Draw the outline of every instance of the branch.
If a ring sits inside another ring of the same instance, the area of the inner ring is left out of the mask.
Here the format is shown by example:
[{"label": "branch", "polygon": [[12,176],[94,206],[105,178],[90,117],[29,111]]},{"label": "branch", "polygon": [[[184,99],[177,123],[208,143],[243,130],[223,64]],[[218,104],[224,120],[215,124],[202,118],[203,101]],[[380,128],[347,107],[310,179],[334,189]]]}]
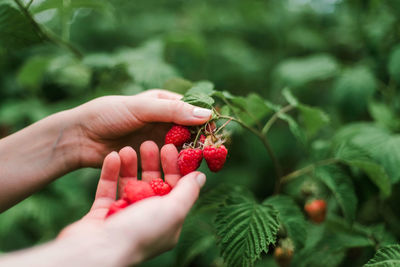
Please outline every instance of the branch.
[{"label": "branch", "polygon": [[26,5],[25,9],[28,10],[33,2],[35,0],[30,0],[28,4]]},{"label": "branch", "polygon": [[244,128],[248,130],[254,134],[261,140],[269,155],[273,163],[277,177],[279,177],[277,179],[282,176],[282,169],[279,162],[272,149],[268,141],[264,135],[259,131],[256,129],[252,127],[247,125],[240,120],[229,116],[224,116],[220,115],[219,118],[226,119],[234,121],[238,123]]},{"label": "branch", "polygon": [[291,105],[287,105],[278,111],[269,119],[265,125],[262,130],[262,134],[265,135],[267,134],[269,130],[279,117],[279,115],[287,112],[293,109],[295,107]]},{"label": "branch", "polygon": [[29,21],[41,39],[48,41],[60,47],[64,47],[65,48],[75,55],[78,58],[82,60],[83,56],[79,50],[70,43],[65,41],[61,39],[57,36],[50,32],[42,28],[33,18],[26,7],[22,4],[20,0],[14,0],[15,4],[16,3],[23,14]]},{"label": "branch", "polygon": [[338,159],[332,158],[327,158],[329,159],[322,160],[311,164],[307,166],[290,173],[286,175],[281,178],[281,184],[283,184],[300,176],[308,173],[314,171],[316,167],[328,165],[338,163],[339,161]]}]

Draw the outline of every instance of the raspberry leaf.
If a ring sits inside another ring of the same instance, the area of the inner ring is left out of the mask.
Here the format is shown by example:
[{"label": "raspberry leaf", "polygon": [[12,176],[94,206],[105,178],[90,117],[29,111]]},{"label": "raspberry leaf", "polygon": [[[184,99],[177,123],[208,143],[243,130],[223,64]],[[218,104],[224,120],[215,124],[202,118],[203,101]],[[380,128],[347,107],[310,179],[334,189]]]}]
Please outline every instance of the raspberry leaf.
[{"label": "raspberry leaf", "polygon": [[278,216],[278,212],[270,204],[262,204],[256,203],[253,199],[244,197],[239,195],[233,195],[227,199],[225,203],[221,206],[217,212],[216,220],[217,238],[217,242],[221,250],[221,254],[227,266],[253,266],[254,262],[260,258],[261,253],[267,253],[269,245],[275,243],[276,239],[276,235],[279,227]]},{"label": "raspberry leaf", "polygon": [[396,245],[391,245],[381,248],[375,255],[373,259],[369,260],[367,264],[364,265],[364,267],[386,267],[399,266],[400,264],[400,245],[398,244],[394,244]]},{"label": "raspberry leaf", "polygon": [[352,167],[358,168],[367,174],[370,179],[380,190],[381,196],[386,197],[390,196],[391,192],[391,182],[384,168],[379,164],[370,156],[368,152],[361,148],[351,144],[342,144],[336,152],[336,157],[344,163]]},{"label": "raspberry leaf", "polygon": [[344,216],[349,223],[353,222],[355,218],[356,209],[357,205],[357,198],[354,190],[354,186],[350,178],[336,166],[327,166],[325,167],[320,167],[316,168],[315,175],[329,188],[336,199],[338,203],[342,210]]},{"label": "raspberry leaf", "polygon": [[278,215],[279,220],[282,224],[287,232],[288,236],[293,240],[296,250],[297,249],[301,248],[307,238],[307,223],[302,212],[292,198],[287,196],[274,196],[265,200],[263,204],[267,204],[271,205],[279,212]]}]

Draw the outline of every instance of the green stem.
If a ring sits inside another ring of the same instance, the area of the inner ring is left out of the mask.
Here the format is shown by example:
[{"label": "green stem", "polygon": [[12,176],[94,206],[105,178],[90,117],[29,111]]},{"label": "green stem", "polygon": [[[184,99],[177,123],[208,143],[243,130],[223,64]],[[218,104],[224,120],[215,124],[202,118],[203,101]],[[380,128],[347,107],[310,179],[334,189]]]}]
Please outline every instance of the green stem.
[{"label": "green stem", "polygon": [[[202,127],[201,126],[197,133],[193,144],[194,144],[194,148],[195,146],[196,148],[197,142],[201,133],[202,129],[206,127],[206,126]],[[207,125],[209,123],[207,122],[205,125]]]},{"label": "green stem", "polygon": [[265,135],[267,134],[269,130],[275,122],[279,119],[279,115],[287,112],[293,109],[295,107],[291,105],[287,105],[278,111],[269,119],[265,125],[262,130],[262,134]]},{"label": "green stem", "polygon": [[27,4],[25,8],[28,10],[33,2],[35,0],[30,0],[28,4]]},{"label": "green stem", "polygon": [[316,162],[297,170],[290,173],[286,175],[281,178],[281,184],[287,183],[287,182],[296,178],[300,176],[308,173],[314,171],[316,167],[328,165],[337,163],[340,161],[337,159],[333,158],[330,158]]},{"label": "green stem", "polygon": [[229,120],[225,122],[222,126],[218,128],[216,132],[213,134],[215,135],[221,130],[227,126],[232,120],[232,118],[229,118],[231,119],[227,119]]},{"label": "green stem", "polygon": [[42,40],[48,41],[56,45],[64,48],[68,50],[76,56],[78,58],[82,60],[83,56],[79,50],[70,43],[63,40],[49,31],[47,31],[40,26],[33,18],[29,12],[24,6],[21,2],[20,0],[15,0],[13,1],[17,4],[21,11],[24,15],[30,22],[37,33]]},{"label": "green stem", "polygon": [[282,176],[282,169],[279,162],[272,149],[268,141],[264,135],[261,132],[254,128],[245,124],[241,120],[228,116],[219,115],[219,119],[220,118],[231,120],[234,121],[238,123],[244,128],[248,130],[254,134],[261,140],[269,155],[273,163],[275,170],[276,174],[278,178]]}]

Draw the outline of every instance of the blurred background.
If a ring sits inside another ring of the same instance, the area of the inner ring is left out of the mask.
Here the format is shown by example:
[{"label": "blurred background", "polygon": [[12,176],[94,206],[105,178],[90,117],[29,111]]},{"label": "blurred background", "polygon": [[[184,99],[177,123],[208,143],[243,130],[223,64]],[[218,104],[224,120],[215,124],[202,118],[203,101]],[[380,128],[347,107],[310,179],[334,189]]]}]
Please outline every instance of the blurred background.
[{"label": "blurred background", "polygon": [[[400,79],[400,1],[396,0],[184,0],[69,0],[33,0],[29,9],[35,20],[54,34],[52,42],[42,42],[28,20],[19,13],[5,8],[5,4],[15,8],[15,1],[4,0],[0,7],[0,137],[6,136],[52,113],[73,107],[99,96],[113,94],[134,94],[150,88],[166,88],[179,92],[190,81],[211,80],[218,89],[241,95],[255,92],[274,102],[282,101],[280,91],[287,86],[305,103],[319,106],[331,116],[331,124],[323,132],[328,137],[335,129],[350,122],[375,120],[394,132],[400,131],[398,87]],[[87,212],[93,199],[99,170],[83,169],[67,175],[4,213],[0,214],[0,251],[5,252],[28,247],[54,238],[63,227],[80,218]],[[262,200],[273,192],[273,179],[268,179],[273,171],[270,160],[257,139],[249,135],[239,136],[234,136],[227,165],[219,174],[210,174],[203,165],[201,169],[208,174],[208,183],[204,192],[221,183],[236,183],[246,186]],[[273,147],[285,166],[285,172],[294,168],[297,162],[309,154],[308,148],[298,144],[282,122],[268,134]],[[210,248],[200,259],[193,257],[180,262],[182,249],[178,248],[142,266],[223,266],[217,249]],[[14,26],[10,34],[9,21]],[[74,45],[73,49],[66,47],[70,43]]]}]

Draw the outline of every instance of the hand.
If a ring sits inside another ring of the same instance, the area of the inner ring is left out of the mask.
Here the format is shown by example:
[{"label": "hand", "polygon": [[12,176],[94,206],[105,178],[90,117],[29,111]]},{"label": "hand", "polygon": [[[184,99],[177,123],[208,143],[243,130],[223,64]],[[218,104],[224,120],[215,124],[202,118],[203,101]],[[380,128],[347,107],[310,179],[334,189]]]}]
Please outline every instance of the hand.
[{"label": "hand", "polygon": [[211,118],[211,111],[206,109],[199,108],[180,101],[181,95],[162,90],[152,90],[133,96],[108,96],[99,98],[82,105],[74,109],[78,123],[80,132],[79,149],[79,156],[80,166],[89,166],[94,167],[99,166],[105,155],[112,151],[117,151],[122,147],[128,145],[138,148],[139,144],[146,140],[154,140],[159,144],[163,144],[165,134],[170,126],[168,123],[175,123],[185,125],[199,125],[204,123]]},{"label": "hand", "polygon": [[[138,202],[104,220],[109,207],[116,197],[118,176],[120,175],[120,183],[125,183],[129,179],[137,179],[137,154],[131,147],[125,147],[118,153],[112,152],[105,159],[94,203],[89,213],[80,220],[64,229],[59,235],[59,239],[70,238],[76,238],[80,239],[83,233],[95,236],[103,236],[102,245],[107,252],[118,250],[114,255],[119,255],[117,261],[123,265],[138,263],[172,248],[177,242],[184,219],[197,198],[201,187],[205,182],[205,175],[196,171],[181,178],[177,165],[178,150],[172,145],[164,145],[161,150],[161,163],[166,181],[174,188],[168,195],[160,197],[152,197]],[[161,177],[159,152],[157,146],[154,142],[148,141],[142,144],[140,148],[142,171],[142,180],[147,181]]]}]

